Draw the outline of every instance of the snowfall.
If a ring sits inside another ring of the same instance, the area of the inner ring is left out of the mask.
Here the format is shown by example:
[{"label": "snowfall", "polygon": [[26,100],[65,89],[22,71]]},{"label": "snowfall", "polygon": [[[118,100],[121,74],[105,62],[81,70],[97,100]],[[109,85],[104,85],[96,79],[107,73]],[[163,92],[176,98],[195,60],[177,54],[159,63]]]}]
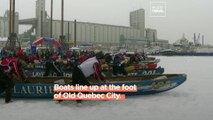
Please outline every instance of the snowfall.
[{"label": "snowfall", "polygon": [[15,101],[9,104],[5,104],[3,98],[0,98],[0,119],[3,120],[85,120],[83,119],[90,120],[213,120],[213,73],[212,75],[213,68],[213,57],[164,57],[156,56],[161,60],[159,65],[165,68],[165,73],[183,73],[187,74],[187,78],[186,82],[176,88],[169,91],[158,94],[148,95],[135,96],[127,97],[127,99],[123,101],[83,101],[83,105],[78,106],[75,101],[65,101],[60,104],[58,104],[54,101],[50,99],[12,99]]}]

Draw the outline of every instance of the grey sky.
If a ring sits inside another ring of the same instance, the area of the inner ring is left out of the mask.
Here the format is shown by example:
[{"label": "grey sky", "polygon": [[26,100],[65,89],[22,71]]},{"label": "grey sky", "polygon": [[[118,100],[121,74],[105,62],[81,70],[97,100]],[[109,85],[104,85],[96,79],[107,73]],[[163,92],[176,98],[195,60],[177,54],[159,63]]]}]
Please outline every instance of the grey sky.
[{"label": "grey sky", "polygon": [[[213,4],[213,0],[65,0],[65,20],[72,20],[77,19],[78,21],[89,22],[101,23],[108,24],[129,26],[129,12],[137,9],[141,8],[145,9],[146,13],[146,19],[145,23],[147,28],[154,28],[158,30],[158,38],[163,39],[167,39],[171,43],[178,39],[182,37],[183,32],[187,38],[192,41],[193,33],[200,33],[205,35],[205,42],[213,45],[213,14],[211,13]],[[16,0],[16,10],[20,12],[20,19],[26,18],[30,18],[35,16],[35,0]],[[166,2],[166,17],[150,17],[150,1],[162,1]],[[54,19],[60,19],[60,0],[54,0]],[[9,0],[0,0],[0,15],[2,16],[4,12],[9,6]],[[46,0],[46,9],[49,13],[50,4],[50,0]]]}]

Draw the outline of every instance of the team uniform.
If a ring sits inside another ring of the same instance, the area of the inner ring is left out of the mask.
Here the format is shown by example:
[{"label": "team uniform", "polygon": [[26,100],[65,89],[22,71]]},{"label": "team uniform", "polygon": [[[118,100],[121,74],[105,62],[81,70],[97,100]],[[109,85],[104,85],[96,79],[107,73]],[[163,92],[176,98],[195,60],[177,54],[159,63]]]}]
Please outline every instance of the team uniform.
[{"label": "team uniform", "polygon": [[60,66],[59,68],[57,64],[56,63],[56,59],[55,61],[52,57],[51,59],[51,56],[46,56],[46,60],[44,61],[46,61],[45,66],[45,72],[44,76],[48,76],[50,73],[50,71],[52,71],[56,72],[57,76],[62,76],[63,75],[61,71]]},{"label": "team uniform", "polygon": [[23,73],[22,68],[19,64],[19,59],[11,57],[7,57],[9,58],[5,58],[0,64],[0,86],[3,91],[5,91],[5,102],[8,103],[11,101],[12,91],[13,88],[15,84],[14,79],[14,74],[13,76],[14,72],[18,78],[19,79],[25,79],[25,77]]},{"label": "team uniform", "polygon": [[125,68],[126,64],[125,66],[125,60],[124,55],[120,54],[116,55],[115,56],[113,62],[113,75],[118,75],[118,73],[122,73],[123,75],[127,75],[127,71],[126,73]]},{"label": "team uniform", "polygon": [[73,84],[88,85],[90,85],[87,79],[89,76],[94,75],[95,78],[101,78],[99,79],[104,80],[104,76],[101,73],[101,68],[97,59],[95,58],[97,57],[93,57],[91,58],[90,58],[85,61],[81,64],[77,66],[74,68],[72,76]]},{"label": "team uniform", "polygon": [[[77,85],[75,84],[83,85],[87,85],[89,86],[90,84],[88,80],[86,79],[93,74],[96,79],[100,78],[103,82],[104,81],[104,77],[101,73],[101,68],[98,61],[96,57],[91,57],[93,58],[90,58],[85,61],[79,65],[74,68],[72,75],[72,85]],[[78,103],[82,101],[81,100],[77,100]]]}]

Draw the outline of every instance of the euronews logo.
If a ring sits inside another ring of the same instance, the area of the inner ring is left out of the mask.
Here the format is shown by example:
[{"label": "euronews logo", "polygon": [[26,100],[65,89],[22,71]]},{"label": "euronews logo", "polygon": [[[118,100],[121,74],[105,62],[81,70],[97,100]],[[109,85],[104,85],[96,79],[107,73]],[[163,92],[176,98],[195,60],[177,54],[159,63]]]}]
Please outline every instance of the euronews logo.
[{"label": "euronews logo", "polygon": [[150,17],[166,17],[166,2],[150,2]]}]

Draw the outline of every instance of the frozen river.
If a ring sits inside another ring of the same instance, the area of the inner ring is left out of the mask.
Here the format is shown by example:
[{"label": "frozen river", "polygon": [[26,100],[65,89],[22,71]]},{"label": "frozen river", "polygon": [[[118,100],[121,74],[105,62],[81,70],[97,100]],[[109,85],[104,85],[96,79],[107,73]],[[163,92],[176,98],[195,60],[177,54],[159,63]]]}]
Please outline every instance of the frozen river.
[{"label": "frozen river", "polygon": [[159,65],[165,68],[165,73],[183,73],[187,74],[187,81],[180,86],[172,90],[159,94],[145,96],[141,96],[127,97],[127,99],[123,101],[84,101],[81,107],[77,106],[75,101],[66,101],[61,104],[57,104],[50,99],[15,99],[13,103],[9,104],[4,104],[4,100],[0,97],[0,116],[1,120],[68,120],[111,120],[211,120],[213,117],[213,102],[212,104],[213,98],[213,77],[212,73],[213,69],[213,57],[156,57],[161,59]]}]

